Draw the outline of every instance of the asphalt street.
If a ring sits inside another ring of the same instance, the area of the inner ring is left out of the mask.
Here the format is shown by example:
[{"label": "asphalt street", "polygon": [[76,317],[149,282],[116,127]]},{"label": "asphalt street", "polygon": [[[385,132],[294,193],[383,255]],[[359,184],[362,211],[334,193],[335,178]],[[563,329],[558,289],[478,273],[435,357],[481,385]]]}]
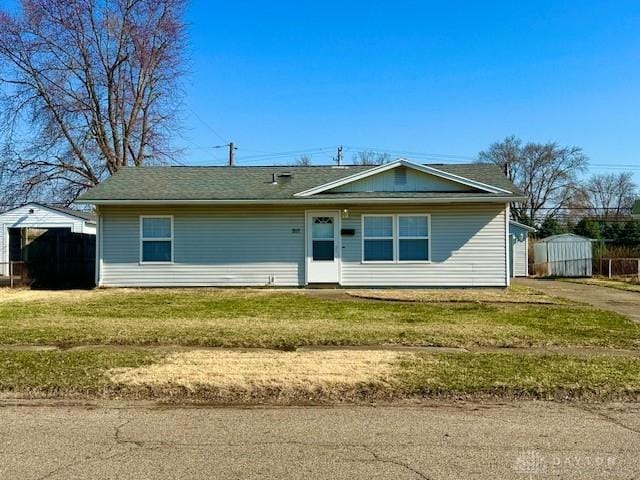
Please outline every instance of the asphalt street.
[{"label": "asphalt street", "polygon": [[28,402],[22,404],[6,401],[0,404],[0,479],[14,479],[401,479],[640,478],[640,406],[633,404],[587,405],[529,402],[508,404],[438,403],[410,406],[216,408],[164,407],[147,404],[108,403],[82,406],[56,403]]}]

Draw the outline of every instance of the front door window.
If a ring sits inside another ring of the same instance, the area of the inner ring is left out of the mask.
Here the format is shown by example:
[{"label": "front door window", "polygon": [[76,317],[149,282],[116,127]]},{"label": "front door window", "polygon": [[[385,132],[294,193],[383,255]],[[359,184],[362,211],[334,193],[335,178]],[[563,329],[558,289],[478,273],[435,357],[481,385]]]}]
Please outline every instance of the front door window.
[{"label": "front door window", "polygon": [[334,221],[333,217],[323,217],[319,216],[312,218],[312,259],[315,261],[333,261],[335,256],[334,233]]}]

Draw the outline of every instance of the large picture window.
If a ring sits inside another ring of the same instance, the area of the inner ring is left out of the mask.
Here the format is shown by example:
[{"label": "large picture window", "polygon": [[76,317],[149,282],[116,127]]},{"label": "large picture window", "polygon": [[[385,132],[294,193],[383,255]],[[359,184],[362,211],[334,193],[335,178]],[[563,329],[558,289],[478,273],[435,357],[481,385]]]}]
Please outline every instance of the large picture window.
[{"label": "large picture window", "polygon": [[386,263],[409,262],[430,262],[430,216],[426,214],[401,214],[397,215],[363,215],[362,224],[362,262],[382,262]]},{"label": "large picture window", "polygon": [[170,216],[144,216],[140,218],[140,227],[141,249],[140,255],[141,259],[141,263],[169,263],[173,261],[173,218]]}]

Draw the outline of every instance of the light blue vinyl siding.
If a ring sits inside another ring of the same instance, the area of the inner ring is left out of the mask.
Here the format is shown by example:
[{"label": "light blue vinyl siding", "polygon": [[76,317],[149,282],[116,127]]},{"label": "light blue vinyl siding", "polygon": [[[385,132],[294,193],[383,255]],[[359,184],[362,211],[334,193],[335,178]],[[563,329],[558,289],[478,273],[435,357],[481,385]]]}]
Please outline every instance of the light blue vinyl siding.
[{"label": "light blue vinyl siding", "polygon": [[[432,205],[416,206],[355,207],[349,209],[349,218],[342,219],[342,228],[355,228],[356,236],[342,238],[342,286],[426,286],[443,287],[506,286],[505,205]],[[431,246],[430,263],[362,263],[360,221],[364,213],[374,214],[393,213],[431,213]]]},{"label": "light blue vinyl siding", "polygon": [[[103,221],[103,263],[101,284],[108,286],[135,286],[256,285],[300,285],[304,283],[304,210],[290,211],[273,209],[184,207],[164,208],[130,208],[102,207],[100,211]],[[139,215],[174,215],[174,261],[170,264],[140,265]]]},{"label": "light blue vinyl siding", "polygon": [[472,192],[477,190],[460,183],[452,181],[404,167],[398,167],[387,171],[331,189],[332,192]]},{"label": "light blue vinyl siding", "polygon": [[[101,207],[102,257],[101,286],[203,286],[230,285],[258,286],[270,284],[284,286],[305,285],[305,207],[180,207]],[[371,206],[344,206],[322,207],[327,210],[348,210],[348,218],[341,218],[342,229],[354,229],[355,235],[341,237],[341,284],[345,286],[470,286],[506,286],[505,204],[458,204],[453,205]],[[431,214],[431,242],[430,263],[400,263],[378,264],[362,263],[361,214],[376,214]],[[139,215],[174,215],[174,262],[170,264],[140,265]]]}]

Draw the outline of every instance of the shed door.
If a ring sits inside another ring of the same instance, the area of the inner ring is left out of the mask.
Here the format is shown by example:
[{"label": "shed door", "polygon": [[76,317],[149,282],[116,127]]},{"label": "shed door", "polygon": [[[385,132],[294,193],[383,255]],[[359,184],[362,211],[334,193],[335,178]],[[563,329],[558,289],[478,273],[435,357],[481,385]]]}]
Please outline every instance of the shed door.
[{"label": "shed door", "polygon": [[307,247],[306,251],[307,283],[338,283],[340,267],[339,232],[340,215],[335,211],[325,211],[321,212],[307,212]]}]

